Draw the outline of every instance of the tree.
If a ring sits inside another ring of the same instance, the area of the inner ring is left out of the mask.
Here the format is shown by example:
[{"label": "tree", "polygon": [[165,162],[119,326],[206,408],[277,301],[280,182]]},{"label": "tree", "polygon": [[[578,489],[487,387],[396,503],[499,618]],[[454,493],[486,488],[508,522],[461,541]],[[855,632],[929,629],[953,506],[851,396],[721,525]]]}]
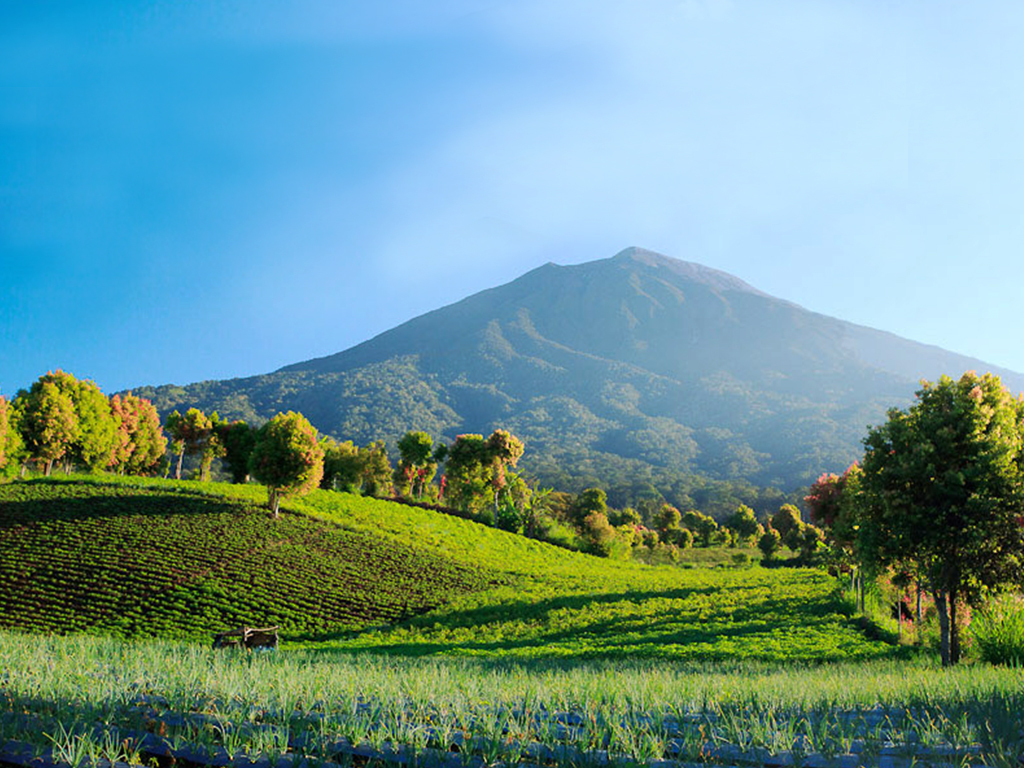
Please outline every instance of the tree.
[{"label": "tree", "polygon": [[863,513],[858,534],[860,548],[879,565],[913,562],[926,579],[939,613],[943,665],[954,665],[960,660],[959,602],[976,607],[985,591],[1021,580],[1024,555],[1024,518],[1021,513],[1022,407],[993,375],[969,372],[956,381],[944,375],[937,383],[923,382],[913,405],[908,410],[890,409],[886,423],[867,432],[863,465]]},{"label": "tree", "polygon": [[19,415],[13,404],[5,398],[0,395],[0,477],[9,477],[14,475],[27,456],[20,432],[18,420]]},{"label": "tree", "polygon": [[180,480],[181,478],[182,465],[186,449],[186,440],[187,434],[184,418],[176,409],[167,416],[164,426],[164,428],[170,439],[171,452],[178,455],[175,472],[175,479]]},{"label": "tree", "polygon": [[772,516],[770,521],[771,527],[779,533],[783,540],[786,540],[791,531],[795,529],[799,530],[803,525],[799,509],[794,504],[783,504],[776,513]]},{"label": "tree", "polygon": [[764,532],[758,540],[758,547],[767,561],[773,560],[775,556],[781,549],[781,537],[779,532],[769,527]]},{"label": "tree", "polygon": [[158,413],[150,401],[129,393],[123,396],[116,394],[110,398],[111,411],[118,424],[117,436],[109,460],[109,466],[124,474],[152,474],[164,458],[168,442],[161,427]]},{"label": "tree", "polygon": [[712,517],[703,514],[695,510],[689,510],[683,516],[682,521],[682,525],[692,531],[695,536],[701,542],[701,546],[706,548],[711,546],[712,541],[719,529],[717,522]]},{"label": "tree", "polygon": [[757,521],[753,509],[748,506],[741,504],[725,523],[726,527],[734,533],[736,543],[748,543],[763,533],[763,528]]},{"label": "tree", "polygon": [[214,412],[209,416],[197,408],[190,408],[183,417],[176,410],[167,416],[165,427],[172,440],[172,448],[178,455],[175,478],[180,480],[183,460],[185,455],[198,455],[200,459],[199,480],[204,481],[209,480],[210,467],[214,458],[224,454],[224,449],[218,437],[218,429],[221,422],[218,414]]},{"label": "tree", "polygon": [[524,446],[523,442],[506,430],[497,429],[489,437],[485,445],[486,458],[490,464],[490,481],[494,495],[494,506],[497,513],[499,493],[507,486],[506,473],[508,467],[515,467],[524,452]]},{"label": "tree", "polygon": [[580,531],[584,528],[586,519],[592,514],[599,514],[607,516],[607,496],[604,490],[597,488],[587,488],[578,495],[572,505],[570,513],[572,521]]},{"label": "tree", "polygon": [[19,412],[19,421],[25,445],[30,457],[44,465],[44,475],[49,476],[54,462],[64,457],[79,436],[79,426],[73,402],[68,394],[62,391],[54,381],[42,378],[33,384],[29,391],[21,391],[15,401]]},{"label": "tree", "polygon": [[119,439],[119,423],[112,411],[110,401],[93,381],[77,380],[69,374],[63,374],[65,380],[63,385],[71,398],[74,405],[79,427],[78,436],[72,445],[68,455],[69,461],[85,466],[91,471],[98,471],[108,468],[115,445]]},{"label": "tree", "polygon": [[615,537],[615,530],[610,524],[606,515],[600,512],[591,512],[584,518],[581,528],[581,534],[591,554],[607,558],[611,553]]},{"label": "tree", "polygon": [[291,495],[303,495],[317,487],[323,474],[323,450],[319,443],[317,432],[303,415],[291,411],[285,414],[279,413],[257,431],[250,459],[250,470],[253,476],[268,488],[268,506],[273,512],[275,518],[279,517],[279,506],[282,498]]},{"label": "tree", "polygon": [[243,484],[249,481],[249,461],[255,442],[255,430],[244,421],[240,420],[229,421],[219,420],[215,427],[216,434],[221,454],[234,483]]},{"label": "tree", "polygon": [[321,488],[332,489],[356,494],[362,486],[363,464],[358,447],[354,445],[352,441],[347,441],[339,443],[328,437],[323,437],[320,443],[325,452],[323,477],[321,481]]},{"label": "tree", "polygon": [[364,495],[376,497],[390,497],[392,493],[392,470],[383,440],[368,444],[360,453],[362,489]]},{"label": "tree", "polygon": [[670,543],[675,534],[681,527],[682,516],[678,509],[669,504],[663,504],[654,521],[655,527],[659,534],[661,541]]},{"label": "tree", "polygon": [[410,496],[417,499],[422,498],[426,488],[436,473],[437,464],[432,461],[433,440],[429,434],[419,431],[410,431],[398,441],[399,461],[394,471],[394,482],[397,496]]},{"label": "tree", "polygon": [[479,434],[462,434],[457,436],[447,452],[444,481],[445,489],[445,502],[450,506],[474,512],[478,511],[483,505],[489,484],[485,472],[486,448],[483,436]]}]

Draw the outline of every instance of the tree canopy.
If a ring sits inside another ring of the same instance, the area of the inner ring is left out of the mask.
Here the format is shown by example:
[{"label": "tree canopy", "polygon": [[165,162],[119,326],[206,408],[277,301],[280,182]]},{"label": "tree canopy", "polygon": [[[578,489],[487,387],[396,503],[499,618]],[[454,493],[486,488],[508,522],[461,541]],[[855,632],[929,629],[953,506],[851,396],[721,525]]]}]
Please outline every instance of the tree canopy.
[{"label": "tree canopy", "polygon": [[268,489],[268,506],[278,518],[281,498],[293,494],[301,495],[309,492],[318,486],[322,477],[324,452],[316,431],[305,417],[295,412],[277,415],[258,430],[250,457],[250,468],[254,477]]},{"label": "tree canopy", "polygon": [[1022,513],[1022,403],[1011,396],[996,376],[967,372],[958,381],[944,376],[936,383],[924,382],[911,408],[889,410],[887,422],[868,431],[863,467],[863,495],[858,530],[859,547],[878,566],[900,564],[921,573],[933,596],[939,613],[943,664],[956,664],[961,655],[957,606],[961,600],[974,607],[985,591],[1021,580],[1024,562],[1024,517]]}]

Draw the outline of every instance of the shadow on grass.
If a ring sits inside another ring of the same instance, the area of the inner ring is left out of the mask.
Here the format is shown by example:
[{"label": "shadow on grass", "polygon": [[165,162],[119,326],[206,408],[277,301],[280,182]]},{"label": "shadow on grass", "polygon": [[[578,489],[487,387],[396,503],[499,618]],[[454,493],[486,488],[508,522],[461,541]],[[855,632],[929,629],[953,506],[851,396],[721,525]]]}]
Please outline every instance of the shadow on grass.
[{"label": "shadow on grass", "polygon": [[[814,634],[838,632],[849,639],[863,633],[861,625],[841,614],[841,601],[833,595],[772,597],[743,606],[725,605],[694,615],[684,607],[648,617],[634,610],[636,604],[655,599],[682,601],[719,592],[719,586],[552,597],[534,602],[525,600],[498,606],[489,606],[410,620],[395,627],[361,633],[351,632],[304,637],[311,642],[352,642],[351,648],[324,648],[322,652],[357,652],[404,656],[463,655],[557,660],[570,656],[580,660],[633,658],[644,659],[686,658],[686,647],[700,646],[699,659],[711,661],[725,661],[739,657],[755,660],[817,662],[861,658],[896,658],[913,656],[915,651],[886,643],[867,644],[844,656],[839,650],[841,643],[814,646]],[[581,612],[596,608],[601,613],[591,622],[558,625],[559,615],[566,611]],[[806,647],[798,651],[797,646],[808,629],[812,635]],[[412,633],[389,641],[388,635],[396,630]],[[504,622],[512,623],[508,637],[500,637]],[[474,628],[479,628],[480,640],[466,639]],[[785,647],[790,632],[792,648]],[[616,605],[624,609],[617,616]],[[369,637],[371,644],[359,643]],[[371,642],[378,633],[380,642]]]}]

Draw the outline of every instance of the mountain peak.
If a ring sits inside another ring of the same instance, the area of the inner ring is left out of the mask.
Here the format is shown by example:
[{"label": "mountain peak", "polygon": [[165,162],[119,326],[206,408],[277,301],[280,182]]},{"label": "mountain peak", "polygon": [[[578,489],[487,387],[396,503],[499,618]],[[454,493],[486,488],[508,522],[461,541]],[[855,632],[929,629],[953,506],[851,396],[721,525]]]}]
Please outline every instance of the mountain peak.
[{"label": "mountain peak", "polygon": [[626,265],[635,264],[658,269],[663,269],[687,280],[705,285],[717,290],[735,291],[765,296],[769,296],[731,274],[693,262],[684,261],[636,246],[631,246],[622,250],[611,258],[612,262]]}]

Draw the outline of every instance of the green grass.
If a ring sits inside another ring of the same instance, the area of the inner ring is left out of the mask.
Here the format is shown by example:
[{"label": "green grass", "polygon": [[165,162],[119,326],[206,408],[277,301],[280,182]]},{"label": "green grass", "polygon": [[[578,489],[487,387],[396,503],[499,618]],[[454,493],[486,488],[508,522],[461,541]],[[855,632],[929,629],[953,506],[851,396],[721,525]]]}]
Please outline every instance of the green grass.
[{"label": "green grass", "polygon": [[410,655],[464,655],[516,660],[574,658],[739,659],[825,661],[893,656],[902,650],[866,637],[848,613],[829,576],[810,569],[656,567],[589,557],[429,510],[332,492],[319,492],[287,502],[282,520],[272,520],[261,507],[266,492],[261,487],[109,477],[75,478],[13,483],[0,487],[0,580],[16,586],[0,594],[0,626],[38,631],[82,631],[131,637],[158,636],[209,640],[211,632],[242,624],[280,623],[287,639],[341,650]]},{"label": "green grass", "polygon": [[296,649],[268,654],[221,652],[169,641],[121,641],[80,636],[65,638],[0,633],[0,739],[49,746],[45,736],[66,728],[65,746],[82,748],[96,723],[107,734],[112,728],[161,734],[168,744],[268,754],[288,750],[293,757],[335,758],[339,740],[377,750],[395,747],[421,752],[430,745],[448,756],[453,745],[480,758],[484,766],[534,764],[522,747],[539,743],[562,751],[546,763],[554,768],[587,765],[586,749],[609,748],[622,766],[674,754],[684,761],[736,766],[763,763],[763,755],[816,754],[825,757],[859,752],[865,765],[877,764],[879,755],[919,756],[918,763],[967,764],[1014,768],[1024,747],[1024,670],[975,665],[943,670],[928,659],[782,665],[759,662],[695,663],[621,661],[508,663],[491,659],[409,659]]}]

